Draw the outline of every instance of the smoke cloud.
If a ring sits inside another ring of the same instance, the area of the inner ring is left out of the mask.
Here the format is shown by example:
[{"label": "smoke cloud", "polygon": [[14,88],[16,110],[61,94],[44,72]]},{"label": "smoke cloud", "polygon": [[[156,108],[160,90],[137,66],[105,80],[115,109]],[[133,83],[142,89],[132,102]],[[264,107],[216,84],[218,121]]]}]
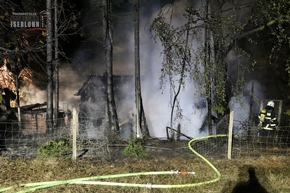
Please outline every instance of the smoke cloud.
[{"label": "smoke cloud", "polygon": [[[65,64],[60,64],[61,67],[59,71],[59,83],[60,89],[59,87],[60,93],[59,100],[60,109],[62,110],[66,110],[74,108],[78,108],[79,102],[79,97],[74,96],[74,95],[81,87],[85,79],[82,79],[82,78],[79,73],[75,71],[69,66]],[[43,103],[47,101],[47,94],[46,90],[43,90],[36,86],[32,83],[24,86],[20,88],[20,93],[23,93],[23,97],[20,103],[21,107],[22,106],[39,103]]]},{"label": "smoke cloud", "polygon": [[[156,7],[144,10],[141,10],[140,32],[141,70],[141,82],[143,102],[148,125],[152,137],[162,138],[166,138],[166,126],[170,126],[170,118],[173,93],[169,85],[164,85],[161,90],[160,80],[163,57],[162,54],[162,46],[154,41],[151,33],[149,29],[153,18],[157,15],[160,9],[152,13],[147,10],[156,10]],[[134,31],[132,17],[128,17],[126,22],[123,21],[114,26],[113,73],[116,75],[134,75],[135,68],[134,59]],[[179,98],[180,106],[182,110],[183,117],[175,121],[174,127],[181,123],[181,129],[184,134],[194,137],[200,135],[199,130],[203,123],[207,112],[205,104],[196,108],[195,91],[194,84],[187,79],[186,87],[181,91]],[[100,58],[100,54],[104,50],[88,44],[83,45],[84,49],[79,49],[74,56],[75,62],[72,66],[74,70],[82,73],[71,74],[66,72],[64,78],[73,81],[72,85],[76,85],[75,82],[78,81],[82,83],[86,80],[90,74],[102,75],[105,71],[105,64]],[[163,11],[168,13],[168,20],[171,13],[172,17],[171,23],[175,25],[183,25],[186,21],[183,16],[184,9],[187,4],[186,0],[176,1],[173,5],[162,7]],[[132,111],[135,111],[134,87],[130,85],[123,85],[127,88],[125,97],[131,96],[133,98],[126,100],[127,102],[118,106],[119,118],[124,118],[129,114],[126,108],[133,107]],[[70,91],[75,89],[67,89],[63,88],[61,96],[72,96]],[[67,85],[68,83],[62,82],[62,85]],[[128,92],[133,93],[128,95]],[[67,98],[66,100],[72,100]],[[127,104],[129,102],[132,104]]]},{"label": "smoke cloud", "polygon": [[83,78],[78,72],[74,71],[71,67],[67,65],[64,65],[60,68],[59,73],[59,81],[60,99],[59,104],[61,109],[65,110],[74,108],[78,108],[79,102],[79,97],[75,96],[74,96],[78,91],[81,87],[86,79]]},{"label": "smoke cloud", "polygon": [[[159,138],[164,138],[166,135],[166,126],[170,126],[170,119],[172,100],[174,95],[169,85],[162,85],[162,90],[159,88],[161,87],[160,82],[161,72],[163,57],[162,53],[163,49],[160,43],[153,40],[152,36],[149,32],[148,20],[142,20],[143,26],[140,28],[145,30],[141,32],[141,48],[142,52],[141,57],[141,66],[143,66],[144,79],[142,82],[142,90],[144,106],[146,115],[152,135]],[[186,85],[182,90],[178,98],[183,116],[174,121],[173,126],[176,130],[177,124],[181,124],[181,132],[192,137],[196,137],[201,135],[200,130],[201,127],[207,114],[207,110],[206,106],[199,108],[195,108],[196,89],[193,84],[189,79],[184,80]],[[183,17],[184,9],[187,4],[186,0],[181,0],[172,5],[167,5],[162,8],[163,12],[168,14],[166,19],[172,23],[175,27],[182,25],[186,22],[185,18]],[[152,14],[149,18],[150,21],[158,15],[159,11]]]},{"label": "smoke cloud", "polygon": [[[169,85],[163,85],[162,90],[160,83],[161,71],[163,59],[162,50],[162,46],[159,42],[155,42],[149,29],[153,18],[158,14],[159,10],[149,14],[145,11],[141,9],[142,13],[146,13],[149,15],[142,15],[140,26],[141,76],[141,83],[143,103],[151,137],[166,138],[166,126],[170,126],[170,118],[172,101],[174,94]],[[60,105],[66,105],[70,107],[78,107],[79,101],[79,97],[73,97],[91,74],[102,75],[105,71],[105,64],[100,56],[103,51],[102,46],[90,45],[86,44],[81,46],[74,56],[74,63],[70,65],[63,65],[60,70]],[[186,79],[186,86],[182,89],[178,99],[182,110],[182,117],[175,120],[173,127],[177,127],[179,123],[181,126],[181,132],[192,137],[197,137],[206,133],[200,133],[201,126],[202,128],[207,115],[207,105],[202,97],[197,91],[194,83],[190,80]],[[134,34],[133,25],[125,26],[120,24],[114,27],[114,51],[113,55],[114,75],[134,75]],[[171,24],[176,26],[182,25],[186,22],[183,16],[185,7],[187,4],[187,0],[180,0],[169,6],[165,6],[161,8],[164,12],[168,11],[167,20],[171,19]],[[118,111],[123,114],[117,116],[125,119],[126,115],[132,113],[127,110],[122,110],[122,107],[126,108],[129,106],[135,109],[134,88],[131,84],[128,88],[125,84],[126,92],[133,98],[125,100],[131,104],[125,103],[120,105]],[[45,91],[38,91],[32,86],[26,89],[32,94],[28,97],[38,99],[37,103],[42,99],[46,99]],[[258,82],[253,81],[248,83],[255,86],[255,96],[261,97],[262,87]],[[245,90],[241,97],[248,105],[251,98],[249,92],[250,85]],[[242,108],[236,105],[236,99],[232,98],[231,108],[239,112]],[[229,55],[228,59],[230,63],[236,63],[236,55]],[[249,115],[249,108],[246,104],[244,113]],[[193,46],[199,47],[197,40],[193,41]],[[235,67],[229,70],[235,71]],[[130,22],[133,24],[132,16]],[[169,17],[171,13],[173,17]]]},{"label": "smoke cloud", "polygon": [[21,101],[20,100],[20,105],[23,106],[38,103],[42,103],[46,102],[46,92],[45,90],[41,90],[37,87],[32,84],[30,84],[25,86],[20,89],[20,93],[23,93],[24,96],[23,97]]}]

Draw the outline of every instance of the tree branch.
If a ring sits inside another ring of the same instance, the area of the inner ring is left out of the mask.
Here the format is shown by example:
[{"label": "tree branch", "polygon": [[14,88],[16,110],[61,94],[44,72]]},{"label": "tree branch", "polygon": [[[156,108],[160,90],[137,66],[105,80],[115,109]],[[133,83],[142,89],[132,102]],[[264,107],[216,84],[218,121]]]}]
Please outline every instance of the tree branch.
[{"label": "tree branch", "polygon": [[272,20],[263,25],[259,27],[253,29],[237,36],[234,38],[233,39],[232,43],[227,47],[229,48],[225,51],[224,55],[226,55],[233,47],[236,42],[237,41],[243,38],[253,34],[259,32],[263,30],[267,27],[271,26],[277,22],[276,20]]},{"label": "tree branch", "polygon": [[240,35],[235,38],[237,40],[241,39],[245,37],[253,34],[263,30],[267,27],[268,27],[276,23],[276,20],[272,20],[268,22],[264,25],[251,30],[244,33]]}]

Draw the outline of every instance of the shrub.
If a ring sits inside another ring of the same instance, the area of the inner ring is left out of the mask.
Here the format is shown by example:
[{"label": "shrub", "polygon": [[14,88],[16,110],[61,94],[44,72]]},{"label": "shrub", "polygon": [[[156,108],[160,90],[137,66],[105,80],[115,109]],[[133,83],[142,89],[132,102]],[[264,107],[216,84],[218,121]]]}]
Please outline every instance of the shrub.
[{"label": "shrub", "polygon": [[38,148],[37,153],[39,158],[56,157],[61,157],[66,155],[70,153],[71,149],[71,145],[69,141],[64,139],[60,139],[56,140],[51,140],[45,143]]},{"label": "shrub", "polygon": [[128,146],[124,148],[123,154],[126,156],[131,156],[142,157],[146,157],[148,154],[148,152],[144,150],[143,146],[142,145],[141,141],[139,141],[134,137],[132,137],[129,141],[129,142]]}]

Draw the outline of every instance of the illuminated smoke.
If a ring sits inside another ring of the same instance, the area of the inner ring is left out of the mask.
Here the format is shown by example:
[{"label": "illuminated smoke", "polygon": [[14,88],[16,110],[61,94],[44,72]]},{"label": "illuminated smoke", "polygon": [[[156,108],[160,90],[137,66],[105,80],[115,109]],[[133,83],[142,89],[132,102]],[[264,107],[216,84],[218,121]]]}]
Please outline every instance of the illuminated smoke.
[{"label": "illuminated smoke", "polygon": [[263,93],[263,86],[258,82],[253,80],[248,82],[245,86],[244,92],[238,96],[237,97],[233,97],[231,98],[229,103],[229,107],[231,111],[234,111],[234,132],[237,134],[245,134],[245,130],[244,126],[252,125],[251,115],[255,115],[257,116],[260,110],[260,106],[259,102],[264,98]]},{"label": "illuminated smoke", "polygon": [[[73,70],[68,66],[61,64],[61,67],[59,71],[59,77],[60,93],[59,103],[61,110],[66,110],[71,109],[74,107],[78,108],[79,102],[79,97],[74,96],[74,95],[82,85],[85,79],[81,79],[83,78],[77,72]],[[27,85],[20,88],[20,93],[23,93],[23,97],[21,97],[21,100],[20,105],[22,106],[39,103],[43,103],[47,101],[47,94],[46,90],[42,90],[36,86],[32,84]]]},{"label": "illuminated smoke", "polygon": [[[140,28],[141,74],[141,83],[144,108],[151,137],[166,138],[166,126],[170,126],[170,117],[173,94],[170,89],[169,85],[165,85],[163,90],[160,89],[160,85],[161,67],[163,59],[161,45],[152,39],[152,35],[149,31],[152,19],[157,13],[150,15],[143,15]],[[60,71],[60,107],[65,109],[64,105],[68,104],[69,108],[78,106],[79,101],[79,97],[73,97],[91,74],[102,75],[105,71],[105,63],[99,58],[103,51],[95,46],[84,49],[79,49],[75,54],[73,67],[62,67]],[[175,121],[174,126],[175,128],[180,122],[181,126],[181,132],[189,136],[194,137],[205,134],[200,132],[207,114],[207,106],[203,98],[196,98],[196,89],[193,83],[187,80],[186,85],[179,96],[180,105],[182,110],[183,118]],[[134,35],[132,27],[118,25],[114,27],[114,51],[113,55],[114,75],[134,75]],[[172,8],[173,17],[172,24],[180,25],[184,24],[184,7],[187,1],[183,0],[175,3]],[[134,87],[130,86],[127,90],[132,98],[125,100],[127,102],[117,107],[120,114],[117,116],[121,119],[126,119],[126,116],[131,113],[121,107],[133,106],[135,103],[134,92]],[[45,91],[38,91],[34,88],[27,88],[31,93],[29,99],[38,99],[38,102],[46,100],[46,96]],[[234,102],[230,108],[241,113],[241,107]],[[249,92],[245,92],[242,97],[246,104],[249,104]],[[229,60],[234,62],[236,56],[229,55]],[[259,84],[255,81],[255,91],[259,91]],[[244,114],[248,114],[247,106]],[[169,8],[165,5],[163,9]],[[35,95],[39,92],[40,96]],[[235,71],[235,68],[229,70]],[[231,101],[235,101],[234,97]],[[260,94],[256,93],[257,97]]]},{"label": "illuminated smoke", "polygon": [[64,65],[59,71],[59,81],[60,99],[59,104],[61,109],[65,110],[74,108],[78,108],[79,102],[79,97],[75,96],[74,96],[81,87],[87,77],[85,79],[82,75],[81,77],[79,71],[74,71],[70,66]]},{"label": "illuminated smoke", "polygon": [[[155,43],[152,38],[148,28],[148,21],[143,21],[144,25],[140,27],[146,29],[141,32],[141,63],[144,76],[144,80],[142,82],[142,92],[144,100],[145,111],[149,125],[151,135],[161,138],[166,137],[166,126],[170,126],[170,117],[173,94],[170,89],[170,85],[165,85],[163,90],[160,89],[160,79],[163,56],[161,55],[162,49],[160,43]],[[173,125],[176,129],[177,124],[181,123],[181,132],[189,136],[194,137],[201,135],[199,132],[207,113],[206,105],[201,108],[196,108],[195,104],[196,91],[193,83],[186,79],[186,87],[181,92],[179,96],[180,106],[182,110],[183,119],[176,120]],[[163,8],[165,13],[167,10],[169,14],[173,13],[171,24],[176,25],[182,25],[185,23],[183,15],[186,1],[180,1],[171,6],[166,6]],[[150,17],[155,18],[157,12]]]},{"label": "illuminated smoke", "polygon": [[38,103],[42,103],[46,102],[46,90],[41,90],[37,87],[32,84],[28,84],[30,85],[25,86],[20,89],[20,93],[23,93],[24,95],[21,101],[20,100],[20,105],[23,106]]},{"label": "illuminated smoke", "polygon": [[[164,85],[163,90],[160,89],[160,85],[161,67],[163,58],[161,54],[163,49],[159,43],[155,43],[149,30],[153,18],[157,15],[157,11],[151,15],[148,15],[148,11],[141,10],[142,15],[140,28],[141,74],[141,82],[143,101],[146,117],[150,132],[152,137],[166,138],[166,126],[170,126],[170,121],[171,107],[173,94],[168,85]],[[114,27],[113,71],[114,75],[134,75],[134,39],[133,20],[131,20],[131,27],[123,22]],[[206,106],[198,104],[196,108],[194,84],[187,81],[185,89],[180,93],[179,97],[180,105],[182,109],[183,118],[178,120],[174,123],[174,127],[181,123],[181,131],[185,134],[194,137],[200,135],[199,130],[203,123],[207,113]],[[83,73],[77,75],[81,77],[83,84],[90,74],[102,75],[105,71],[105,67],[104,62],[100,61],[99,56],[100,50],[95,50],[96,54],[94,55],[91,49],[80,49],[75,56],[76,66],[73,68]],[[172,24],[181,25],[185,23],[183,15],[187,0],[177,1],[170,10],[173,16]],[[132,98],[125,101],[127,103],[117,105],[118,115],[119,119],[125,119],[128,114],[128,106],[135,106],[134,87],[130,86],[124,93],[128,96],[128,92],[133,94],[129,94]],[[170,6],[163,6],[164,12]]]}]

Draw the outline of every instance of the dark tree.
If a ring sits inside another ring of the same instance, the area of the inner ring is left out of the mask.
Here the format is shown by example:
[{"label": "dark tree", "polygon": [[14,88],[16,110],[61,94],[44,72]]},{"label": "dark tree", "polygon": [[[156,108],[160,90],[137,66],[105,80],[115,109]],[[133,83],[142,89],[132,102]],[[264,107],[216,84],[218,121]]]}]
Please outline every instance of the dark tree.
[{"label": "dark tree", "polygon": [[119,131],[119,126],[115,100],[114,96],[113,81],[113,35],[112,14],[112,1],[110,0],[105,0],[103,1],[104,5],[104,33],[105,31],[104,38],[104,44],[106,63],[107,88],[107,102],[108,106],[107,113],[108,117],[109,125],[114,134],[118,135]]},{"label": "dark tree", "polygon": [[135,94],[136,110],[137,108],[136,115],[136,124],[137,128],[135,129],[139,130],[139,128],[142,132],[143,138],[147,138],[151,136],[150,135],[146,121],[145,111],[144,110],[143,106],[141,90],[140,69],[140,32],[139,34],[140,28],[139,30],[140,26],[139,20],[140,21],[139,11],[140,7],[139,0],[134,0],[134,36],[135,40],[134,44],[135,56]]}]

